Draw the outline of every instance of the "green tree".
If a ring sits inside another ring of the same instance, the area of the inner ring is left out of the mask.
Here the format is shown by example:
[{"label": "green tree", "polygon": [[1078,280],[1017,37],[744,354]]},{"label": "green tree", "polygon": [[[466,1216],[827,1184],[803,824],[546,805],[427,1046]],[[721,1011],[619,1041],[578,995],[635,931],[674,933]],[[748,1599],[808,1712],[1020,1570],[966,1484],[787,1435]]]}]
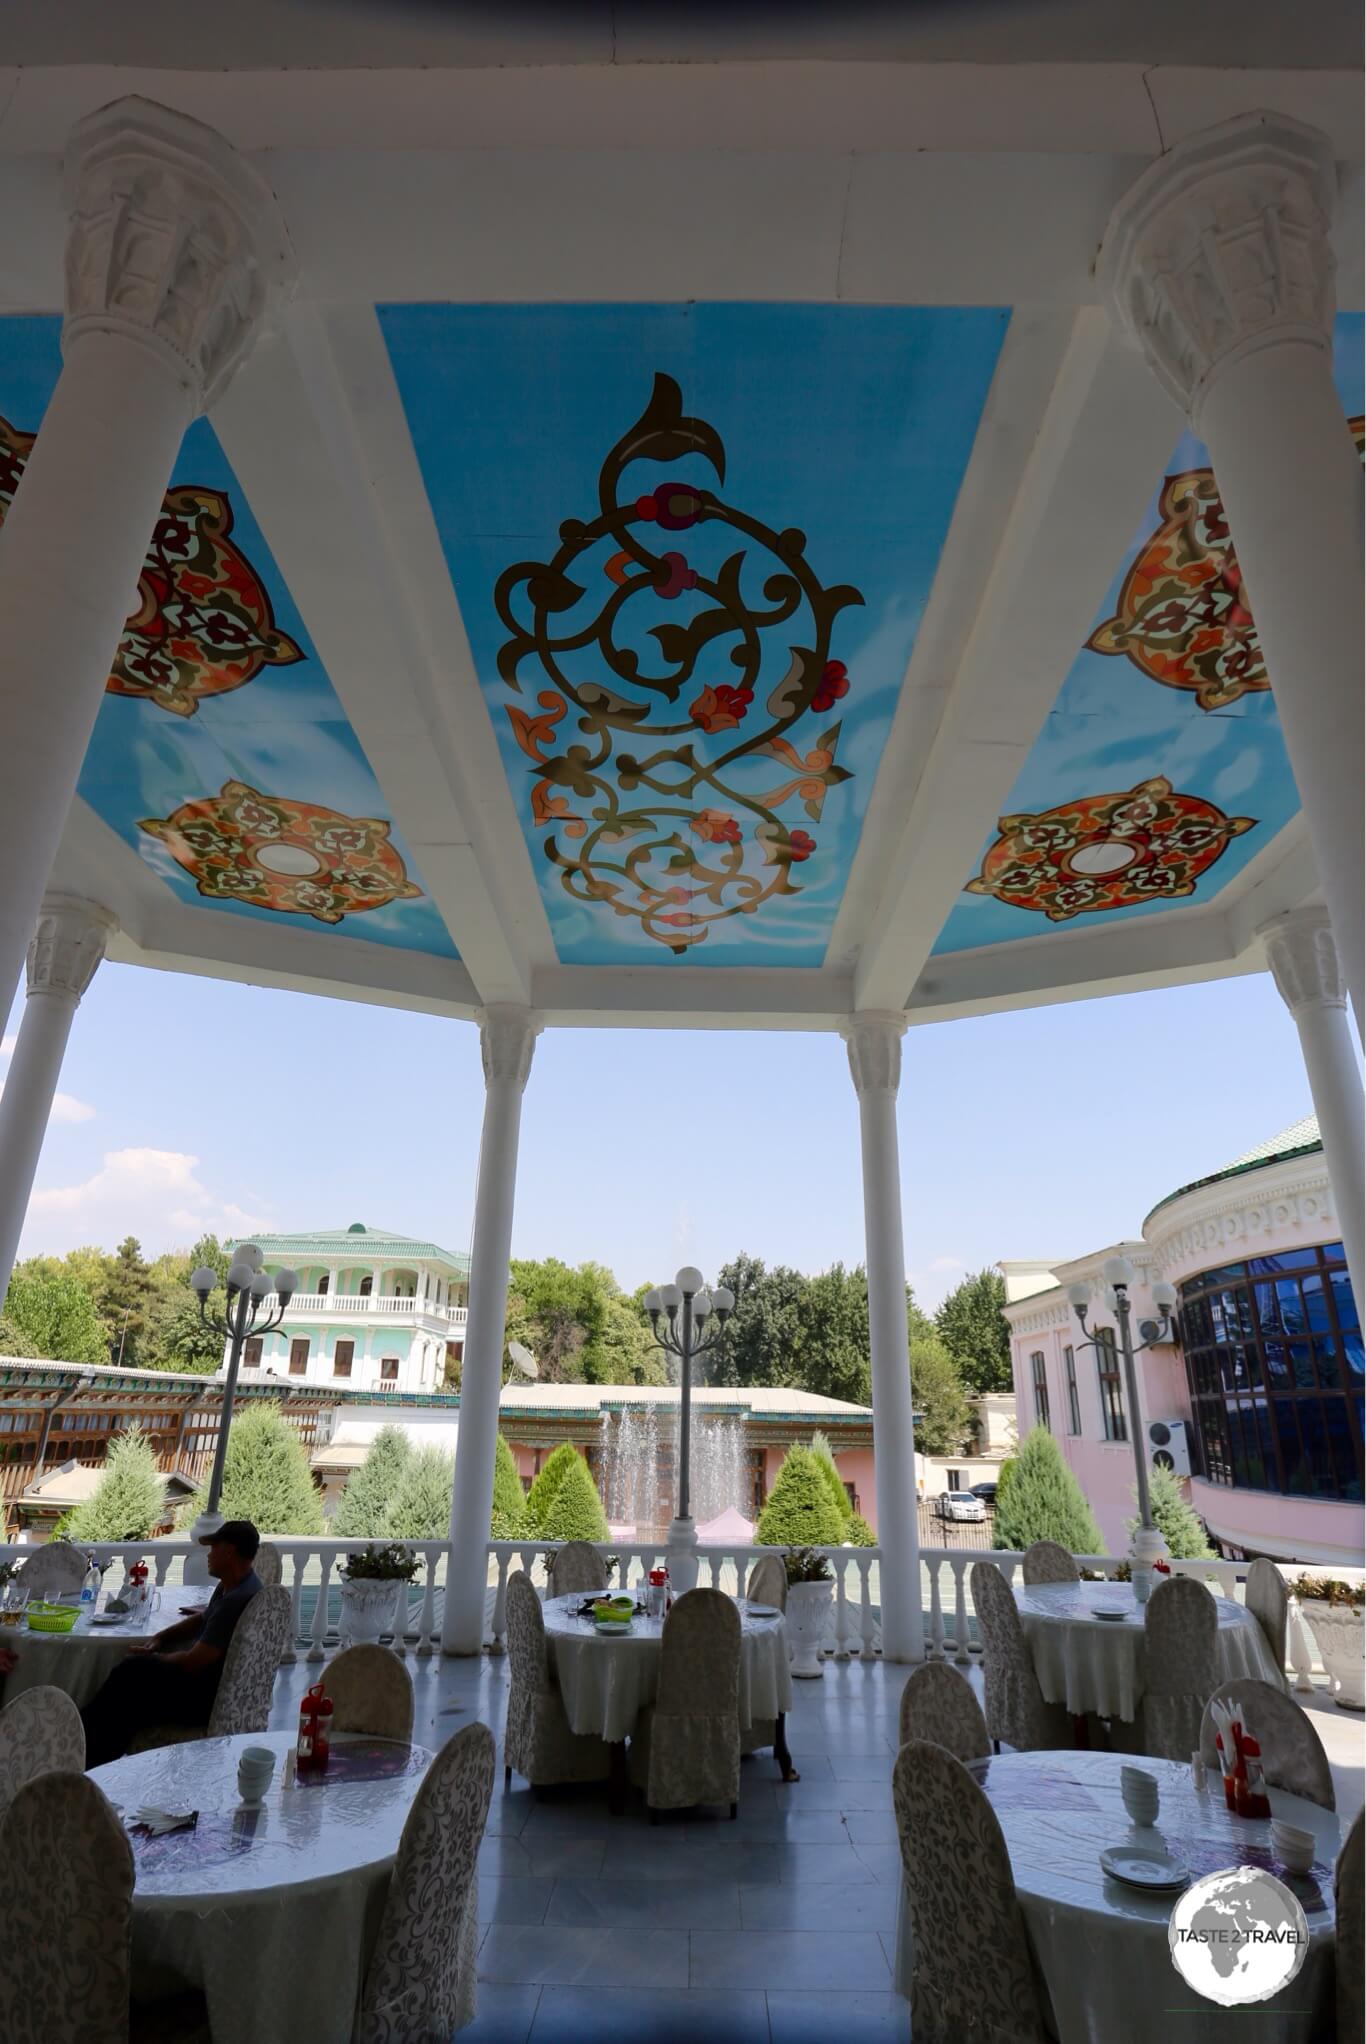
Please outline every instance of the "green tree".
[{"label": "green tree", "polygon": [[1027,1436],[1013,1460],[1009,1483],[1004,1491],[998,1486],[994,1532],[995,1543],[1001,1549],[1022,1550],[1041,1538],[1056,1541],[1074,1555],[1103,1553],[1103,1538],[1076,1477],[1065,1462],[1055,1439],[1047,1429],[1037,1425]]},{"label": "green tree", "polygon": [[758,1544],[778,1546],[825,1546],[842,1544],[845,1522],[836,1505],[815,1457],[808,1448],[795,1444],[789,1448],[759,1519],[757,1534]]},{"label": "green tree", "polygon": [[91,1363],[107,1362],[110,1356],[105,1329],[89,1291],[78,1281],[59,1267],[50,1274],[22,1263],[13,1271],[6,1300],[6,1315],[31,1346],[33,1353],[48,1360]]},{"label": "green tree", "polygon": [[801,1384],[807,1391],[854,1403],[868,1405],[871,1395],[870,1342],[866,1272],[861,1266],[848,1270],[838,1262],[825,1271],[806,1280],[801,1303],[801,1337],[797,1360]]},{"label": "green tree", "polygon": [[799,1365],[804,1301],[808,1282],[799,1271],[780,1266],[768,1271],[761,1259],[743,1253],[719,1270],[717,1283],[733,1292],[736,1303],[712,1363],[711,1378],[720,1385],[800,1387],[804,1383]]},{"label": "green tree", "polygon": [[506,1438],[499,1432],[496,1442],[491,1524],[491,1537],[495,1539],[517,1539],[529,1530],[527,1507],[515,1458]]},{"label": "green tree", "polygon": [[853,1507],[842,1479],[839,1475],[829,1440],[823,1432],[815,1431],[811,1438],[810,1451],[842,1520],[846,1523],[854,1516]]},{"label": "green tree", "polygon": [[621,1291],[611,1270],[591,1261],[572,1268],[555,1257],[538,1261],[516,1260],[511,1264],[505,1339],[519,1341],[536,1355],[542,1380],[565,1382],[666,1382],[662,1363],[653,1345],[643,1311]]},{"label": "green tree", "polygon": [[[1182,1492],[1179,1480],[1172,1471],[1159,1467],[1149,1471],[1150,1502],[1153,1520],[1165,1540],[1171,1556],[1177,1559],[1201,1559],[1213,1556],[1203,1524]],[[1136,1517],[1126,1522],[1131,1535],[1137,1531],[1140,1520]],[[1136,1498],[1136,1488],[1131,1487],[1131,1494]]]},{"label": "green tree", "polygon": [[0,1312],[0,1356],[18,1358],[39,1358],[38,1348],[7,1312]]},{"label": "green tree", "polygon": [[910,1341],[910,1368],[913,1408],[922,1417],[915,1430],[916,1448],[924,1455],[950,1455],[960,1453],[970,1425],[972,1409],[956,1363],[943,1342],[933,1333],[913,1335]]},{"label": "green tree", "polygon": [[99,1311],[109,1330],[109,1359],[126,1367],[143,1367],[142,1350],[154,1289],[150,1268],[143,1256],[139,1240],[131,1235],[125,1237],[112,1258],[106,1260],[104,1280],[96,1301]]},{"label": "green tree", "polygon": [[[220,1510],[224,1518],[249,1518],[263,1534],[315,1535],[325,1530],[319,1494],[313,1483],[307,1451],[298,1432],[286,1421],[280,1408],[273,1403],[252,1401],[236,1413],[229,1430]],[[207,1492],[206,1485],[182,1506],[177,1522],[183,1527],[191,1526],[203,1508]]]},{"label": "green tree", "polygon": [[1004,1317],[1005,1289],[1001,1273],[988,1268],[964,1279],[943,1301],[934,1320],[941,1339],[958,1366],[963,1379],[973,1394],[1010,1390],[1012,1383],[1010,1328]]},{"label": "green tree", "polygon": [[585,1459],[575,1451],[573,1462],[568,1466],[552,1500],[543,1528],[545,1538],[557,1541],[585,1540],[590,1542],[605,1541],[609,1538],[609,1527],[599,1493]]},{"label": "green tree", "polygon": [[157,1258],[150,1268],[151,1291],[145,1314],[145,1327],[140,1348],[140,1367],[210,1375],[223,1365],[224,1339],[201,1317],[198,1300],[188,1284],[192,1271],[202,1265],[215,1269],[221,1285],[228,1266],[227,1252],[214,1234],[203,1235],[188,1251],[170,1251]]},{"label": "green tree", "polygon": [[861,1514],[856,1512],[851,1514],[845,1525],[843,1544],[855,1546],[876,1546],[877,1539],[868,1523]]},{"label": "green tree", "polygon": [[526,1507],[532,1531],[543,1533],[551,1506],[559,1487],[572,1463],[580,1458],[577,1450],[571,1442],[563,1442],[555,1448],[534,1480],[526,1499]]},{"label": "green tree", "polygon": [[158,1469],[155,1453],[149,1438],[135,1426],[115,1437],[110,1443],[100,1479],[92,1496],[68,1515],[68,1536],[79,1542],[115,1541],[149,1537],[164,1517],[164,1480]]},{"label": "green tree", "polygon": [[415,1450],[406,1464],[393,1499],[387,1530],[390,1538],[398,1540],[425,1540],[446,1538],[449,1530],[454,1469],[454,1460],[434,1446]]},{"label": "green tree", "polygon": [[338,1537],[377,1540],[388,1534],[391,1506],[412,1453],[408,1432],[396,1425],[384,1425],[372,1440],[362,1462],[349,1478],[331,1523],[331,1531]]}]

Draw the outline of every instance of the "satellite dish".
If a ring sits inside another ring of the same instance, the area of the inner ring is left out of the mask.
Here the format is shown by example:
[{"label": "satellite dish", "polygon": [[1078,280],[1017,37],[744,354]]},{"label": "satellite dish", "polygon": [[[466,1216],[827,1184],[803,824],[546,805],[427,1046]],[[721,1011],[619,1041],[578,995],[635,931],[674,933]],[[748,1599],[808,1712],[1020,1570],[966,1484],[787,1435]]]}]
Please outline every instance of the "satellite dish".
[{"label": "satellite dish", "polygon": [[538,1364],[533,1354],[520,1342],[514,1341],[508,1344],[508,1356],[515,1370],[528,1379],[535,1380],[538,1376]]}]

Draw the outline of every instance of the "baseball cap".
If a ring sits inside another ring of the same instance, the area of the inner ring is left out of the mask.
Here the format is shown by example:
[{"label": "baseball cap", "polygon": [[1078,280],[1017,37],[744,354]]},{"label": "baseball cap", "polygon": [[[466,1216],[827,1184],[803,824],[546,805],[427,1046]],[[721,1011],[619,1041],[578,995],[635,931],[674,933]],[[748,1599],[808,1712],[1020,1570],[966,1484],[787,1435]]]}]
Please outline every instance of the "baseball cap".
[{"label": "baseball cap", "polygon": [[259,1549],[260,1537],[258,1530],[249,1519],[227,1520],[214,1532],[201,1536],[199,1544],[207,1547],[221,1542],[231,1545],[243,1560],[253,1561]]}]

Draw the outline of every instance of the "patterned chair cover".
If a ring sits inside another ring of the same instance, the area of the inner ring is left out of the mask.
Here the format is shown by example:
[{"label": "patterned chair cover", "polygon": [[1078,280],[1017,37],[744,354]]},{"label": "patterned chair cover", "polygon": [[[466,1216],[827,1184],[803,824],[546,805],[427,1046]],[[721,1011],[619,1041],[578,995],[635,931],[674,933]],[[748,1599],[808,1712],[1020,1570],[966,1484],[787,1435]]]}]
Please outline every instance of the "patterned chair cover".
[{"label": "patterned chair cover", "polygon": [[473,1967],[474,1880],[477,1854],[486,1821],[496,1766],[495,1741],[487,1726],[477,1721],[456,1734],[441,1750],[422,1781],[405,1824],[364,1989],[355,2044],[442,2044],[475,2014]]},{"label": "patterned chair cover", "polygon": [[631,1744],[631,1778],[644,1788],[647,1807],[653,1812],[712,1803],[728,1803],[733,1818],[738,1808],[740,1766],[739,1685],[743,1630],[734,1601],[715,1589],[695,1589],[677,1600],[664,1624],[656,1702],[641,1714]]},{"label": "patterned chair cover", "polygon": [[1143,1754],[1186,1762],[1199,1744],[1205,1701],[1215,1691],[1219,1680],[1216,1654],[1217,1610],[1212,1594],[1194,1578],[1171,1576],[1155,1587],[1145,1609],[1144,1690],[1140,1701],[1138,1729]]},{"label": "patterned chair cover", "polygon": [[279,1548],[263,1541],[259,1548],[253,1565],[258,1578],[264,1587],[278,1587],[282,1581],[282,1558]]},{"label": "patterned chair cover", "polygon": [[23,1692],[0,1712],[0,1819],[4,1816],[18,1791],[34,1778],[53,1772],[85,1772],[85,1734],[79,1711],[68,1694],[54,1686],[42,1685]]},{"label": "patterned chair cover", "polygon": [[783,1557],[776,1555],[764,1555],[752,1565],[744,1594],[747,1600],[769,1605],[786,1612],[788,1587],[786,1569]]},{"label": "patterned chair cover", "polygon": [[392,1651],[376,1644],[355,1644],[340,1652],[327,1667],[325,1688],[334,1705],[333,1729],[338,1732],[362,1733],[374,1737],[405,1741],[411,1740],[414,1715],[414,1690],[408,1668]]},{"label": "patterned chair cover", "polygon": [[49,1542],[25,1561],[17,1579],[18,1584],[29,1593],[30,1598],[42,1598],[81,1589],[88,1566],[87,1555],[71,1542],[62,1539]]},{"label": "patterned chair cover", "polygon": [[505,1782],[509,1782],[514,1769],[534,1786],[600,1780],[610,1772],[610,1749],[602,1739],[572,1732],[549,1663],[541,1604],[526,1572],[519,1569],[508,1578],[506,1612],[510,1683],[505,1734]]},{"label": "patterned chair cover", "polygon": [[911,2031],[916,2044],[960,2044],[965,2034],[964,2011],[970,2009],[972,2044],[1043,2044],[1046,2036],[1023,1919],[1000,1824],[983,1791],[958,1759],[935,1743],[915,1739],[901,1748],[893,1769],[893,1804],[899,1836],[911,1940]]},{"label": "patterned chair cover", "polygon": [[236,1625],[227,1653],[208,1724],[204,1727],[171,1725],[148,1728],[129,1742],[130,1752],[199,1739],[262,1732],[268,1727],[276,1675],[288,1643],[292,1618],[291,1594],[280,1586],[264,1587],[253,1597]]},{"label": "patterned chair cover", "polygon": [[1336,1916],[1336,1971],[1337,2037],[1339,2044],[1361,2044],[1366,2030],[1366,1898],[1363,1888],[1363,1813],[1359,1810],[1336,1862],[1334,1881]]},{"label": "patterned chair cover", "polygon": [[0,1827],[0,1863],[5,1869],[7,1925],[0,1971],[0,2035],[7,2044],[122,2044],[129,2036],[130,1954],[134,1864],[131,1845],[102,1791],[83,1773],[48,1773],[19,1789]]},{"label": "patterned chair cover", "polygon": [[550,1565],[547,1594],[554,1597],[575,1593],[586,1594],[608,1590],[608,1576],[605,1562],[590,1543],[585,1541],[570,1541],[555,1553]]},{"label": "patterned chair cover", "polygon": [[1283,1680],[1286,1667],[1289,1594],[1284,1578],[1274,1563],[1265,1558],[1257,1558],[1249,1565],[1245,1594],[1246,1608],[1252,1612],[1265,1637],[1272,1656]]},{"label": "patterned chair cover", "polygon": [[903,1746],[915,1740],[932,1742],[964,1762],[988,1756],[992,1750],[985,1717],[969,1682],[955,1669],[944,1663],[927,1663],[913,1670],[901,1694],[899,1741]]},{"label": "patterned chair cover", "polygon": [[[1334,1785],[1326,1752],[1308,1714],[1287,1693],[1257,1678],[1241,1678],[1221,1684],[1214,1693],[1217,1700],[1232,1699],[1238,1715],[1260,1743],[1267,1784],[1306,1798],[1329,1810],[1336,1809]],[[1208,1702],[1201,1718],[1199,1747],[1208,1767],[1217,1772],[1216,1727]]]},{"label": "patterned chair cover", "polygon": [[1027,1585],[1076,1582],[1080,1579],[1078,1565],[1069,1551],[1059,1543],[1049,1540],[1037,1540],[1024,1552],[1022,1564],[1023,1581]]},{"label": "patterned chair cover", "polygon": [[985,1685],[985,1716],[989,1737],[1023,1751],[1072,1746],[1072,1721],[1062,1706],[1047,1703],[1043,1697],[1015,1601],[1000,1569],[993,1562],[979,1562],[971,1568],[971,1591],[982,1641]]}]

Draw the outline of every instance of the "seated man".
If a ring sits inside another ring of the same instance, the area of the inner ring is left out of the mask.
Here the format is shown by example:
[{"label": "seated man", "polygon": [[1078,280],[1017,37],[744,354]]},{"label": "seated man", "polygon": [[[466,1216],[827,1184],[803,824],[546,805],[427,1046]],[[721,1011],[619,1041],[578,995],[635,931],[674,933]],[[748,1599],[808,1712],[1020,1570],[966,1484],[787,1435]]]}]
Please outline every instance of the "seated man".
[{"label": "seated man", "polygon": [[227,1649],[242,1613],[262,1586],[253,1566],[260,1542],[257,1528],[249,1520],[231,1520],[200,1541],[208,1550],[208,1570],[218,1583],[206,1610],[163,1630],[147,1643],[134,1646],[82,1712],[89,1769],[122,1756],[137,1733],[158,1725],[206,1726],[210,1717]]}]

